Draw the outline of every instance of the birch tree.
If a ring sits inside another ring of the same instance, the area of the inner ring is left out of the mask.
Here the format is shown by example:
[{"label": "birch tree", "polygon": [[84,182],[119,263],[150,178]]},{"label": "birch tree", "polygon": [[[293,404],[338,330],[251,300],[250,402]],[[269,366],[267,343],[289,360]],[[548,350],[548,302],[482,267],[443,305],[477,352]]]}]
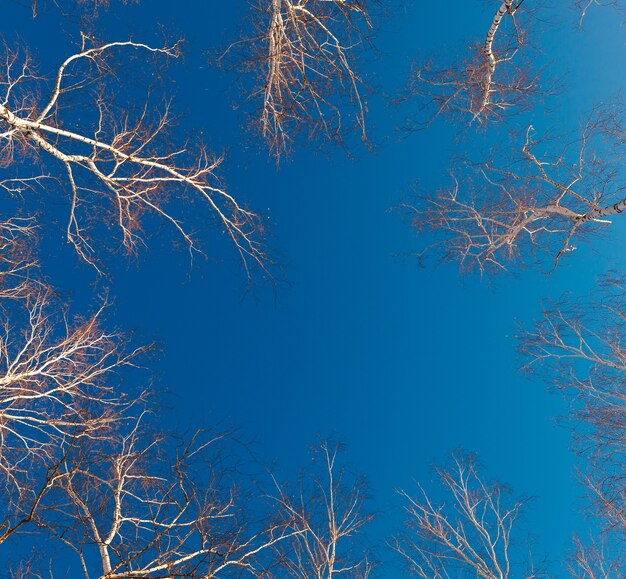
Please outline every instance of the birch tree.
[{"label": "birch tree", "polygon": [[271,153],[278,161],[292,150],[298,134],[302,133],[307,140],[343,140],[351,130],[356,129],[362,140],[366,140],[366,106],[363,80],[356,67],[357,54],[367,41],[368,33],[372,27],[365,0],[255,0],[252,6],[252,24],[254,31],[250,38],[234,44],[222,55],[221,60],[234,58],[237,67],[249,74],[252,87],[246,99],[258,105],[253,115],[252,126],[261,134]]},{"label": "birch tree", "polygon": [[532,328],[523,329],[519,337],[520,348],[525,360],[524,369],[540,376],[553,386],[565,393],[570,404],[570,415],[567,423],[574,435],[574,447],[580,458],[580,477],[587,489],[594,521],[602,530],[602,535],[586,544],[576,538],[574,553],[570,562],[570,570],[573,577],[598,578],[622,576],[626,570],[626,562],[620,548],[626,532],[626,505],[623,491],[626,472],[626,385],[625,376],[626,366],[623,349],[626,314],[626,285],[622,275],[611,273],[600,279],[597,288],[592,295],[578,298],[568,294],[558,301],[545,304],[542,316]]},{"label": "birch tree", "polygon": [[19,249],[25,241],[18,237],[31,235],[32,223],[14,220],[5,225],[0,263],[14,269],[3,269],[0,296],[0,459],[0,494],[2,498],[0,512],[0,544],[20,533],[37,519],[40,510],[46,506],[48,495],[59,480],[69,452],[83,439],[95,440],[106,436],[109,429],[134,402],[118,391],[119,374],[125,366],[134,366],[136,358],[147,349],[141,348],[127,351],[119,334],[106,330],[102,321],[104,306],[87,318],[72,317],[62,309],[58,298],[40,275],[32,252]]},{"label": "birch tree", "polygon": [[454,456],[449,467],[437,469],[443,502],[437,502],[421,486],[417,497],[401,490],[407,515],[405,533],[395,542],[395,548],[404,558],[411,573],[425,579],[456,577],[480,577],[486,579],[504,579],[517,576],[538,577],[532,569],[531,561],[516,561],[516,537],[519,533],[518,520],[524,511],[527,500],[515,497],[505,486],[495,483],[487,483],[479,471],[474,456],[458,454]]},{"label": "birch tree", "polygon": [[443,114],[463,123],[476,123],[483,124],[524,108],[533,96],[549,93],[551,89],[542,85],[539,73],[533,71],[529,59],[525,57],[524,50],[527,40],[526,30],[522,23],[532,18],[523,0],[504,0],[500,4],[485,28],[485,35],[479,42],[471,45],[468,53],[446,67],[444,58],[415,62],[406,88],[399,101],[417,102],[423,110],[410,128],[422,128]]},{"label": "birch tree", "polygon": [[[145,392],[124,382],[124,367],[135,367],[148,348],[129,349],[121,335],[107,330],[103,321],[105,306],[89,317],[72,319],[61,306],[58,298],[42,279],[31,279],[22,261],[0,257],[0,264],[13,264],[14,271],[4,269],[2,281],[17,281],[3,284],[0,294],[0,480],[0,549],[9,541],[15,552],[22,552],[16,545],[36,546],[37,558],[10,569],[14,576],[40,576],[44,573],[66,573],[68,565],[85,576],[112,579],[177,577],[258,576],[276,564],[276,544],[304,531],[283,516],[262,508],[261,496],[242,498],[243,478],[233,477],[219,454],[210,452],[225,437],[198,433],[186,442],[150,427]],[[20,240],[8,236],[4,249],[8,256],[21,255],[12,245],[20,246]],[[21,221],[6,225],[13,234],[30,235],[19,229]],[[247,516],[245,504],[254,499],[254,518]],[[31,255],[25,254],[25,263],[31,263]]]},{"label": "birch tree", "polygon": [[420,257],[432,251],[442,259],[458,262],[462,270],[497,271],[507,270],[512,266],[549,262],[548,270],[555,268],[563,256],[576,250],[576,240],[594,233],[604,232],[626,207],[620,166],[622,157],[619,142],[611,136],[606,120],[610,115],[611,107],[594,113],[582,128],[580,136],[574,139],[540,139],[532,126],[528,127],[517,154],[508,155],[504,146],[502,155],[495,154],[484,162],[456,164],[452,172],[452,185],[431,196],[418,196],[415,202],[404,203],[403,208],[417,233],[430,232]]},{"label": "birch tree", "polygon": [[586,545],[576,538],[575,541],[575,549],[567,567],[571,577],[575,579],[608,579],[623,576],[626,571],[626,562],[622,555],[618,554],[614,556],[609,555],[610,549],[601,542],[592,542]]},{"label": "birch tree", "polygon": [[21,458],[10,458],[15,455],[46,455],[57,450],[64,440],[78,436],[97,436],[99,431],[114,420],[118,407],[124,406],[124,399],[106,379],[119,368],[132,363],[134,358],[146,349],[140,348],[128,353],[123,352],[121,336],[104,329],[101,323],[103,308],[86,319],[71,320],[59,314],[53,296],[49,292],[35,294],[27,299],[22,311],[12,308],[5,319],[0,340],[1,369],[0,386],[0,420],[2,424],[2,455],[0,466],[10,478]]},{"label": "birch tree", "polygon": [[[213,462],[212,449],[221,443],[222,436],[198,432],[186,443],[151,429],[146,413],[141,413],[123,424],[106,438],[85,440],[64,464],[64,471],[57,479],[51,508],[40,516],[39,525],[59,541],[73,557],[85,578],[128,579],[132,578],[262,576],[272,548],[293,534],[281,521],[264,521],[257,523],[245,518],[236,485],[228,483],[222,458]],[[52,568],[59,566],[53,559]]]},{"label": "birch tree", "polygon": [[367,550],[362,542],[363,528],[374,518],[364,510],[367,497],[364,481],[358,477],[351,476],[347,470],[338,466],[339,447],[325,442],[316,449],[313,456],[315,463],[313,467],[302,472],[297,489],[292,490],[288,485],[276,485],[277,492],[274,496],[281,518],[291,531],[290,539],[277,545],[280,563],[278,577],[329,579],[336,576],[368,578],[373,568],[373,562],[368,559]]},{"label": "birch tree", "polygon": [[535,372],[557,387],[566,391],[572,403],[571,424],[576,442],[576,448],[583,459],[582,475],[603,525],[623,538],[626,531],[626,504],[623,491],[626,474],[626,361],[624,350],[626,311],[626,285],[621,275],[610,275],[600,280],[598,292],[583,300],[566,295],[561,301],[546,304],[542,317],[533,327],[520,333],[520,347],[526,359],[525,369]]},{"label": "birch tree", "polygon": [[153,218],[162,219],[193,253],[198,250],[196,239],[182,221],[186,204],[197,204],[197,212],[213,219],[238,252],[248,272],[252,264],[265,268],[265,258],[260,243],[261,221],[257,215],[248,210],[223,188],[216,174],[223,158],[210,155],[202,144],[190,142],[171,147],[169,136],[172,121],[171,103],[155,104],[150,92],[141,106],[128,100],[121,105],[113,97],[120,75],[112,74],[117,63],[128,76],[133,58],[139,54],[143,66],[153,64],[158,75],[160,62],[177,58],[180,53],[178,45],[157,48],[133,41],[96,44],[84,35],[80,49],[66,58],[49,81],[34,72],[32,58],[22,49],[5,48],[5,63],[0,78],[3,94],[0,104],[0,163],[11,172],[0,184],[10,194],[25,193],[42,185],[67,198],[66,237],[81,259],[99,269],[101,256],[120,247],[132,254],[143,242],[142,223]]},{"label": "birch tree", "polygon": [[55,314],[50,295],[38,293],[27,299],[23,318],[16,315],[15,307],[10,310],[10,321],[5,319],[3,332],[0,336],[0,473],[3,491],[2,528],[0,544],[33,518],[45,495],[59,476],[68,451],[81,438],[102,438],[131,402],[116,390],[112,375],[123,366],[130,364],[141,349],[124,354],[118,336],[104,330],[100,323],[101,310],[86,320],[72,322]]}]

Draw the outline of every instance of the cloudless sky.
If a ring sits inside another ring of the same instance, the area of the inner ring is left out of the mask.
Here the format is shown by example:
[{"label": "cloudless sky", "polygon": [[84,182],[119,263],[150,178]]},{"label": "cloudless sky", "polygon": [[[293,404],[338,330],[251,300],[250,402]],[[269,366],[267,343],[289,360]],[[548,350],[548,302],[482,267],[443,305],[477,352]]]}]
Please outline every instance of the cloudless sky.
[{"label": "cloudless sky", "polygon": [[[388,537],[401,519],[396,488],[411,490],[414,480],[431,481],[431,464],[442,461],[458,446],[477,452],[490,475],[509,483],[519,493],[536,497],[525,523],[537,537],[536,551],[559,561],[573,532],[584,532],[586,523],[577,510],[582,490],[576,483],[569,435],[553,418],[566,412],[566,403],[540,383],[519,375],[515,338],[517,322],[529,322],[540,313],[541,300],[567,292],[587,293],[599,273],[625,264],[612,248],[624,246],[624,223],[616,222],[614,236],[570,256],[553,276],[530,270],[490,283],[473,275],[461,278],[454,266],[419,267],[409,253],[418,247],[412,231],[391,208],[409,193],[416,180],[425,191],[445,184],[450,154],[473,144],[455,139],[455,129],[442,122],[402,140],[394,132],[410,106],[400,111],[388,107],[385,100],[404,83],[412,57],[433,52],[453,55],[484,34],[498,2],[415,0],[388,12],[376,41],[378,52],[365,66],[366,76],[378,93],[369,97],[369,123],[375,152],[354,148],[352,160],[336,149],[320,153],[302,147],[279,169],[245,129],[245,111],[232,106],[237,100],[235,75],[211,66],[207,55],[236,39],[247,13],[246,2],[144,0],[136,6],[114,6],[96,26],[101,40],[159,41],[162,26],[169,37],[185,37],[185,58],[168,71],[182,132],[200,133],[211,149],[227,156],[221,173],[230,192],[269,218],[273,254],[282,267],[277,293],[260,281],[247,292],[243,272],[230,246],[209,232],[206,236],[209,260],[197,260],[191,272],[186,253],[168,246],[169,231],[160,231],[134,264],[119,260],[111,273],[114,323],[137,333],[137,339],[158,341],[164,351],[155,363],[156,389],[168,389],[163,420],[176,429],[218,424],[237,427],[261,462],[277,461],[281,472],[292,478],[307,459],[307,448],[321,437],[333,436],[347,443],[346,462],[369,479],[373,510],[381,514],[372,530],[377,539]],[[591,11],[582,31],[576,30],[574,13],[547,7],[548,32],[534,38],[542,63],[563,76],[564,88],[545,111],[540,105],[527,119],[537,125],[576,130],[581,115],[598,100],[616,94],[624,75],[624,37],[620,16],[608,8]],[[76,23],[60,18],[52,6],[33,22],[27,9],[11,5],[18,18],[3,18],[0,28],[8,37],[18,32],[47,73],[68,54],[79,37]],[[57,284],[88,303],[93,275],[63,246],[61,226],[47,241]],[[397,576],[398,569],[386,569],[380,576]]]}]

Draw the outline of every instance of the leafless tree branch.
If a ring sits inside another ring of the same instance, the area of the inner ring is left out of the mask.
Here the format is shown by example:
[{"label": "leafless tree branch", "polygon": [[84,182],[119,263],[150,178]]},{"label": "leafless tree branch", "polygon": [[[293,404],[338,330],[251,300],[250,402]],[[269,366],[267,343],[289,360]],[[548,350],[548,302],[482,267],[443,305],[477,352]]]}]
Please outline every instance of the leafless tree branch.
[{"label": "leafless tree branch", "polygon": [[542,317],[533,328],[522,331],[519,338],[521,350],[526,360],[525,369],[535,371],[551,383],[572,394],[572,424],[578,452],[585,459],[582,477],[589,490],[600,517],[607,527],[623,537],[626,532],[626,503],[623,492],[625,478],[624,467],[626,460],[626,357],[623,346],[626,335],[626,294],[624,281],[620,276],[610,275],[601,279],[599,292],[587,300],[579,300],[567,295],[559,302],[547,304]]},{"label": "leafless tree branch", "polygon": [[365,118],[366,108],[362,79],[355,69],[356,52],[364,44],[371,25],[364,0],[258,0],[253,5],[255,31],[253,37],[231,45],[221,57],[222,61],[235,55],[236,64],[253,76],[253,89],[246,99],[259,103],[258,119],[254,122],[277,161],[291,150],[296,134],[303,131],[309,139],[318,136],[323,140],[342,140],[345,132],[356,125],[363,141],[367,139]]},{"label": "leafless tree branch", "polygon": [[[467,455],[454,455],[450,468],[437,470],[441,487],[445,495],[445,502],[437,503],[420,487],[420,497],[414,497],[403,491],[399,491],[406,502],[407,522],[405,535],[395,541],[395,549],[404,557],[411,573],[426,579],[438,579],[470,576],[488,579],[504,579],[508,577],[520,576],[523,571],[514,559],[514,534],[518,519],[524,508],[526,500],[513,498],[503,485],[486,483],[478,471],[474,458]],[[522,576],[529,578],[542,576],[531,571]]]},{"label": "leafless tree branch", "polygon": [[407,86],[398,103],[417,100],[423,110],[421,114],[424,118],[410,124],[409,129],[426,127],[442,114],[450,116],[454,119],[481,124],[504,116],[517,109],[522,109],[532,97],[549,94],[555,89],[542,86],[539,72],[529,72],[531,67],[522,53],[527,43],[526,32],[517,19],[524,21],[530,18],[525,1],[504,0],[495,12],[482,40],[470,49],[469,58],[461,57],[458,62],[449,67],[443,66],[440,59],[415,63]]},{"label": "leafless tree branch", "polygon": [[[131,41],[90,46],[90,40],[84,36],[80,51],[66,58],[57,71],[47,98],[38,98],[33,86],[40,87],[45,82],[33,73],[31,58],[6,48],[6,65],[0,79],[4,93],[0,99],[0,158],[4,166],[22,165],[28,153],[37,159],[46,155],[53,163],[56,178],[70,195],[67,238],[82,259],[98,269],[97,252],[111,242],[105,239],[91,240],[90,230],[96,229],[95,222],[104,223],[119,232],[124,249],[132,253],[142,241],[141,222],[145,215],[153,215],[168,222],[187,245],[192,255],[197,243],[175,212],[180,212],[181,206],[196,200],[212,214],[235,246],[248,271],[250,263],[265,268],[265,259],[258,236],[262,228],[258,217],[239,204],[219,183],[216,172],[223,159],[210,156],[202,146],[194,151],[190,143],[172,151],[164,140],[171,124],[170,104],[166,104],[160,112],[152,110],[150,98],[136,116],[116,109],[111,102],[112,78],[107,62],[114,57],[140,51],[150,58],[177,58],[179,46],[157,48]],[[44,172],[27,178],[16,168],[16,177],[4,180],[0,185],[11,194],[39,185],[50,176]],[[65,115],[64,100],[81,93],[81,106],[91,105],[85,115]]]},{"label": "leafless tree branch", "polygon": [[407,203],[402,206],[417,232],[428,232],[424,253],[434,250],[442,259],[457,261],[463,270],[496,271],[507,270],[511,264],[525,264],[543,259],[547,254],[555,268],[564,255],[577,249],[572,241],[583,232],[594,233],[607,227],[613,218],[626,209],[626,199],[620,173],[621,154],[615,154],[616,141],[607,146],[606,108],[594,113],[582,129],[579,137],[572,141],[538,140],[532,126],[528,127],[519,155],[507,158],[498,156],[474,165],[465,162],[456,168],[460,175],[453,174],[454,186],[431,197],[420,197],[417,203]]},{"label": "leafless tree branch", "polygon": [[325,442],[320,445],[315,454],[320,461],[315,472],[307,469],[302,475],[298,491],[291,493],[287,487],[276,484],[277,493],[274,497],[285,523],[291,528],[292,535],[289,540],[278,545],[280,556],[280,577],[329,579],[336,576],[368,578],[374,566],[368,558],[364,548],[357,542],[363,527],[372,520],[372,516],[364,512],[364,503],[367,498],[363,481],[349,477],[347,471],[338,467],[338,447]]}]

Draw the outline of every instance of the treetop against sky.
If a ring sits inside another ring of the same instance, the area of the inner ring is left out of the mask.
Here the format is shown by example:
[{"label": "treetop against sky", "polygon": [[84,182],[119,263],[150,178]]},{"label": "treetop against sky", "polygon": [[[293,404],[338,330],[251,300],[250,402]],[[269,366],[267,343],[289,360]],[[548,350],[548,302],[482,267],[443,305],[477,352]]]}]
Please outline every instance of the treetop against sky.
[{"label": "treetop against sky", "polygon": [[76,577],[114,579],[181,577],[542,577],[618,578],[626,575],[621,546],[624,536],[624,258],[626,191],[623,83],[625,6],[620,2],[479,1],[458,4],[343,0],[255,0],[240,3],[95,0],[9,0],[4,8],[0,77],[0,473],[0,566],[7,577]]}]

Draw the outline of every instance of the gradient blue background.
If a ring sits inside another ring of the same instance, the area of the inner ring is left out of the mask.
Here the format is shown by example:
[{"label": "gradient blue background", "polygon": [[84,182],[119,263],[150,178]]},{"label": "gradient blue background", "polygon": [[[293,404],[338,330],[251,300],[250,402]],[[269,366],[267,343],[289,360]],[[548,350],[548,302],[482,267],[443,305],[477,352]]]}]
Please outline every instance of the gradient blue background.
[{"label": "gradient blue background", "polygon": [[[577,510],[582,490],[576,483],[569,436],[553,419],[567,410],[564,400],[519,374],[514,337],[517,321],[530,321],[539,313],[541,300],[568,290],[585,294],[599,273],[623,266],[623,223],[615,223],[613,236],[575,253],[551,277],[531,270],[489,284],[472,275],[461,279],[453,266],[420,269],[408,254],[417,247],[414,235],[391,208],[407,194],[417,179],[425,191],[445,183],[448,160],[455,146],[455,129],[439,121],[428,130],[399,141],[393,133],[411,107],[398,111],[386,106],[386,96],[401,88],[413,56],[438,51],[452,56],[484,32],[497,3],[420,1],[408,2],[383,20],[376,44],[380,53],[366,64],[365,71],[378,93],[369,98],[369,123],[376,153],[356,149],[352,161],[339,149],[320,154],[301,148],[279,170],[244,129],[244,111],[233,109],[235,76],[210,66],[206,55],[236,38],[247,12],[246,2],[144,0],[138,6],[116,7],[102,17],[96,29],[103,40],[159,41],[161,24],[169,37],[185,37],[185,59],[170,69],[177,111],[182,112],[181,131],[199,131],[214,151],[227,153],[222,176],[233,194],[270,218],[272,243],[285,280],[276,293],[260,281],[252,291],[247,291],[242,270],[229,246],[209,233],[206,237],[209,261],[198,260],[191,272],[186,254],[167,247],[168,230],[160,232],[135,264],[120,259],[111,273],[114,321],[141,340],[158,340],[164,352],[155,362],[156,390],[168,390],[163,422],[178,429],[215,424],[235,427],[262,463],[276,460],[282,472],[292,477],[307,460],[307,448],[320,437],[335,436],[349,445],[346,461],[369,479],[373,509],[380,514],[371,531],[376,539],[387,538],[402,518],[395,488],[412,489],[413,480],[431,481],[431,466],[459,446],[477,452],[491,475],[511,484],[520,493],[537,497],[525,522],[537,537],[536,551],[559,561],[573,532],[585,533],[586,523]],[[575,130],[581,116],[598,100],[616,94],[625,70],[622,18],[608,8],[591,11],[582,32],[575,29],[575,14],[548,7],[549,32],[534,39],[549,72],[564,74],[564,89],[546,112],[541,106],[527,118],[539,128],[550,125]],[[18,32],[46,73],[72,50],[80,28],[70,19],[61,19],[52,6],[33,22],[28,9],[9,6],[17,18],[3,18],[0,29],[10,40]],[[64,247],[61,226],[46,238],[47,258],[58,286],[73,291],[76,303],[92,303],[93,275]],[[394,577],[399,571],[389,567],[380,575]]]}]

